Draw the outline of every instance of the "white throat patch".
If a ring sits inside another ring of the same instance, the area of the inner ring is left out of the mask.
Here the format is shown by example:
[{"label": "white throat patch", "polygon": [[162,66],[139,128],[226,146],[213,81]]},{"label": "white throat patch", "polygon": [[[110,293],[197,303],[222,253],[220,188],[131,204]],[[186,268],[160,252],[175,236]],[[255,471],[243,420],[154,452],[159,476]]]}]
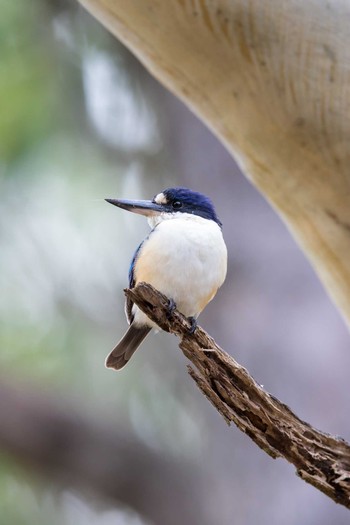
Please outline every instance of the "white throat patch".
[{"label": "white throat patch", "polygon": [[191,223],[207,224],[209,222],[214,222],[203,218],[194,214],[179,212],[174,212],[170,213],[161,213],[156,215],[150,216],[147,218],[149,226],[153,229],[159,224],[164,221],[171,220],[175,220],[188,221]]}]

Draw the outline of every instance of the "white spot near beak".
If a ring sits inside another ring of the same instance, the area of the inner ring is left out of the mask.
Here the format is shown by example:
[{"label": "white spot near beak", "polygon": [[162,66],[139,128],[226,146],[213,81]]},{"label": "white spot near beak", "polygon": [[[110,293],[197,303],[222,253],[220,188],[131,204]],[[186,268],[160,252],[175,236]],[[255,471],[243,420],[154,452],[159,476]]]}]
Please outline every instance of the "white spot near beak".
[{"label": "white spot near beak", "polygon": [[166,197],[163,192],[155,196],[154,201],[158,204],[167,204],[167,201]]}]

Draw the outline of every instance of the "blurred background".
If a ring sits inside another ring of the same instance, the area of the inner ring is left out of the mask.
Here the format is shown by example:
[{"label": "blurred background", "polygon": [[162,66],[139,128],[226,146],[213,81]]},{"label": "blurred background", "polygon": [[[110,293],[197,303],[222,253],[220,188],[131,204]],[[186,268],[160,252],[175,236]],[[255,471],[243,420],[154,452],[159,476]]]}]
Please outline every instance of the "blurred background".
[{"label": "blurred background", "polygon": [[[73,0],[0,0],[0,308],[1,330],[0,376],[24,392],[28,386],[42,397],[62,400],[67,409],[99,418],[130,437],[130,448],[135,440],[162,461],[170,458],[191,471],[188,489],[210,523],[242,525],[280,523],[285,525],[349,523],[349,512],[297,478],[292,467],[282,460],[273,461],[235,428],[229,428],[197,389],[186,371],[186,360],[178,349],[176,339],[167,334],[150,335],[128,366],[118,375],[104,368],[104,358],[126,329],[123,288],[127,286],[127,271],[135,248],[149,230],[145,220],[104,203],[104,198],[149,198],[169,186],[184,185],[209,195],[216,205],[229,251],[229,269],[225,285],[200,317],[200,324],[269,391],[286,403],[303,419],[324,431],[350,439],[349,408],[349,334],[309,264],[278,216],[242,175],[234,161],[215,138],[187,108],[153,80],[135,58]],[[0,517],[5,525],[100,525],[153,523],[129,502],[118,505],[61,485],[58,491],[52,471],[45,477],[25,468],[5,448],[0,454]],[[133,481],[137,488],[146,475],[135,468]]]}]

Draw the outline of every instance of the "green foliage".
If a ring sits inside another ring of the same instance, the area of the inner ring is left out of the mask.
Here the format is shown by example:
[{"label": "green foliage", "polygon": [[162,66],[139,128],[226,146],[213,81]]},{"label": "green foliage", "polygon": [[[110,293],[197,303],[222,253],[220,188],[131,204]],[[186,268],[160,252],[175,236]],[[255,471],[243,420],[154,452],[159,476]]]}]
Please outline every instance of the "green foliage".
[{"label": "green foliage", "polygon": [[56,59],[49,32],[44,30],[45,18],[43,14],[43,4],[39,2],[14,1],[0,0],[0,7],[1,12],[0,23],[0,159],[6,163],[14,162],[24,151],[28,150],[44,137],[54,125],[56,115],[55,100],[55,80],[57,68]]}]

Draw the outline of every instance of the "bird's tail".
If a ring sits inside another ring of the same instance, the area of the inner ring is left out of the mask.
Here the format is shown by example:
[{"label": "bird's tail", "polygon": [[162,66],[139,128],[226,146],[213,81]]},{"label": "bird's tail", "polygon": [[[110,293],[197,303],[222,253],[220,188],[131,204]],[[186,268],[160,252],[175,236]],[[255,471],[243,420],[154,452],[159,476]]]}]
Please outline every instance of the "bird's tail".
[{"label": "bird's tail", "polygon": [[116,370],[120,370],[125,366],[139,346],[151,330],[151,327],[145,326],[138,326],[134,324],[131,324],[128,330],[120,341],[106,358],[105,364],[107,368],[112,368]]}]

